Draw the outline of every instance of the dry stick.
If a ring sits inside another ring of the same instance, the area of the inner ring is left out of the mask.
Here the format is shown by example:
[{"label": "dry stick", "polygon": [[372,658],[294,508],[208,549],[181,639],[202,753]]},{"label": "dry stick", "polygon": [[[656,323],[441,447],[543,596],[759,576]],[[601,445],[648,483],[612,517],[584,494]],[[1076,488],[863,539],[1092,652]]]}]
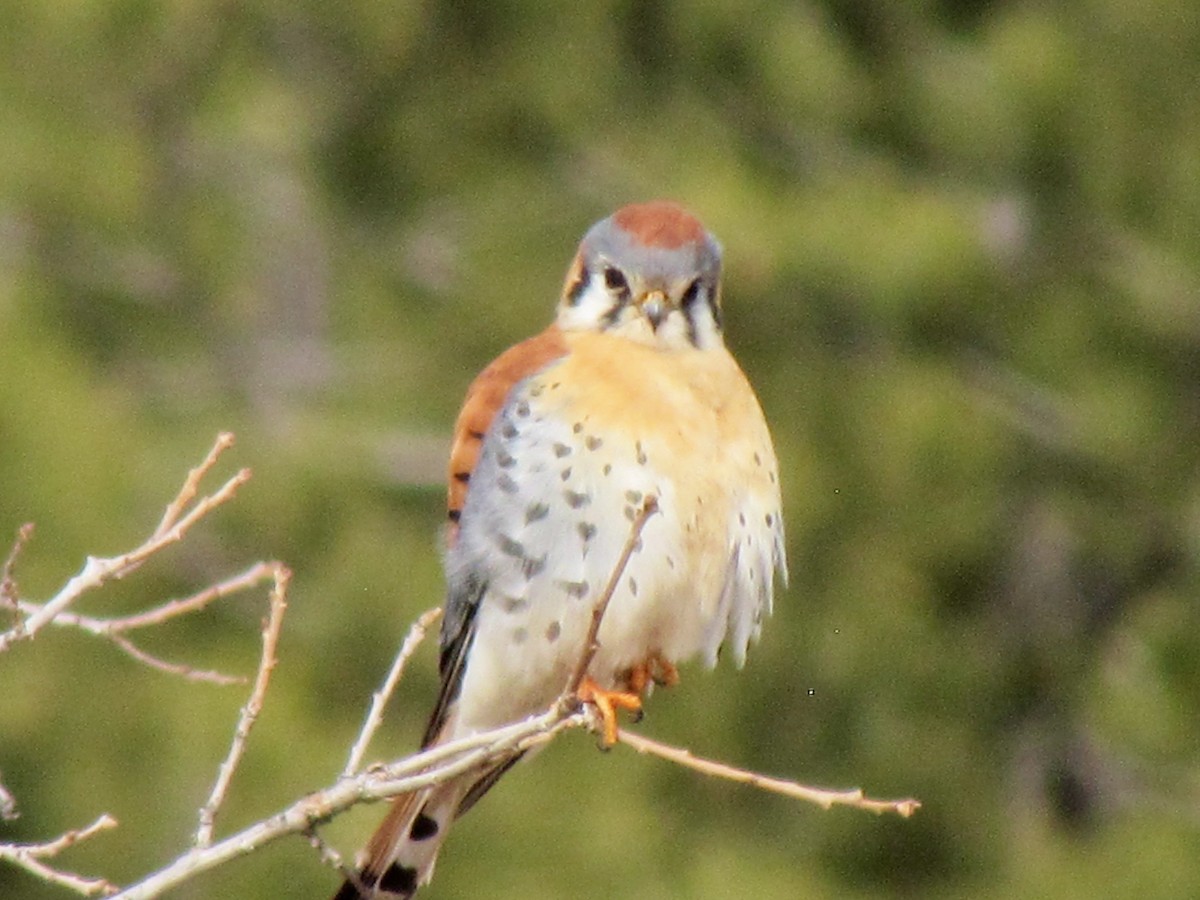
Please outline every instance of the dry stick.
[{"label": "dry stick", "polygon": [[20,624],[20,613],[18,605],[19,592],[15,581],[14,572],[16,560],[26,544],[32,537],[34,530],[34,523],[26,523],[20,527],[16,539],[0,573],[0,605],[11,611],[13,628]]},{"label": "dry stick", "polygon": [[[280,562],[258,562],[242,573],[212,585],[197,593],[185,598],[173,600],[140,613],[118,618],[98,618],[68,611],[59,614],[51,623],[60,627],[74,627],[108,640],[121,650],[136,660],[158,670],[194,681],[203,681],[220,685],[243,684],[249,679],[169,662],[146,652],[124,636],[123,632],[159,625],[186,614],[200,611],[212,603],[227,596],[256,586],[266,579],[274,578]],[[40,609],[38,604],[20,601],[19,606],[24,614],[31,615]]]},{"label": "dry stick", "polygon": [[214,820],[245,749],[249,734],[261,710],[271,674],[277,662],[276,648],[287,606],[286,593],[292,573],[280,564],[275,572],[275,584],[270,597],[270,615],[264,625],[262,655],[250,698],[242,709],[228,755],[221,765],[211,795],[199,812],[199,824],[194,840],[197,847],[206,847],[212,844]]},{"label": "dry stick", "polygon": [[61,614],[82,594],[99,587],[110,580],[121,577],[137,568],[144,560],[171,544],[179,541],[196,522],[217,507],[231,499],[239,488],[251,477],[250,469],[242,469],[213,494],[204,498],[187,514],[166,530],[153,536],[135,550],[110,558],[88,557],[82,570],[68,581],[58,593],[11,629],[0,634],[0,652],[4,652],[12,644],[19,640],[30,638]]},{"label": "dry stick", "polygon": [[231,432],[221,432],[204,460],[196,467],[190,470],[181,489],[173,500],[169,503],[159,524],[154,533],[155,536],[161,535],[174,525],[185,508],[197,494],[199,483],[215,464],[222,453],[234,445],[235,437]]},{"label": "dry stick", "polygon": [[573,703],[587,671],[600,647],[598,636],[601,624],[613,595],[633,553],[639,546],[642,531],[647,521],[658,509],[657,497],[650,495],[645,498],[642,508],[634,520],[629,535],[614,567],[607,585],[593,607],[591,621],[582,655],[566,686],[562,698],[564,702]]},{"label": "dry stick", "polygon": [[900,800],[876,800],[865,797],[861,789],[833,790],[810,787],[792,781],[774,778],[695,756],[688,750],[663,744],[635,733],[619,729],[618,740],[640,753],[653,755],[704,774],[746,784],[771,792],[813,803],[827,810],[834,806],[846,806],[869,811],[878,814],[893,812],[904,818],[910,817],[921,805],[919,801],[911,798]]},{"label": "dry stick", "polygon": [[90,825],[83,829],[69,831],[52,841],[41,844],[0,844],[0,859],[12,863],[45,881],[71,890],[84,896],[112,895],[119,889],[103,878],[86,878],[75,874],[54,869],[40,860],[57,856],[63,850],[100,832],[117,826],[117,821],[105,813]]},{"label": "dry stick", "polygon": [[0,821],[12,821],[20,816],[14,797],[0,779]]},{"label": "dry stick", "polygon": [[429,628],[442,614],[441,606],[426,610],[413,624],[404,640],[381,689],[373,694],[370,708],[359,735],[350,752],[342,777],[351,777],[358,770],[369,743],[382,721],[383,712],[401,677],[408,661],[424,638]]},{"label": "dry stick", "polygon": [[[442,783],[467,771],[482,770],[516,753],[550,741],[562,730],[587,724],[588,718],[583,713],[565,714],[555,709],[517,723],[454,742],[454,755],[447,756],[445,746],[418,754],[389,765],[378,766],[305,797],[277,813],[206,847],[192,848],[163,868],[118,893],[119,900],[148,900],[230,860],[253,852],[265,845],[286,836],[305,833],[314,825],[359,803],[388,799],[400,794]],[[435,758],[442,761],[434,766]]]}]

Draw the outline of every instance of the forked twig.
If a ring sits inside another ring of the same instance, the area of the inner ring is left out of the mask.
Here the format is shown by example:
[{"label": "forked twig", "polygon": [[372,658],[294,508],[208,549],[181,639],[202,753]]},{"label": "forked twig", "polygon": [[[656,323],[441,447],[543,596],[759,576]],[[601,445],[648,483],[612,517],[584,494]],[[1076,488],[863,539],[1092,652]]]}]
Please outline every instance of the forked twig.
[{"label": "forked twig", "polygon": [[105,813],[90,825],[82,829],[68,831],[54,840],[40,844],[0,844],[0,860],[10,862],[49,883],[66,888],[84,896],[112,895],[119,889],[103,878],[88,878],[56,869],[46,864],[43,860],[55,857],[64,850],[103,831],[116,827],[117,821]]},{"label": "forked twig", "polygon": [[623,729],[618,729],[618,740],[640,753],[652,755],[707,775],[753,786],[766,791],[813,803],[827,810],[835,806],[846,806],[882,814],[890,811],[908,819],[921,806],[920,802],[911,798],[900,800],[876,800],[866,797],[861,789],[833,790],[811,787],[792,781],[767,776],[696,756],[686,749],[671,746]]},{"label": "forked twig", "polygon": [[383,712],[401,677],[408,661],[423,640],[428,630],[442,615],[442,607],[435,607],[422,614],[410,628],[381,688],[373,694],[370,708],[359,735],[351,750],[341,777],[351,777],[357,772],[369,744],[382,721]]},{"label": "forked twig", "polygon": [[243,469],[229,479],[214,493],[201,499],[183,516],[182,511],[196,494],[198,480],[212,467],[220,453],[233,444],[232,435],[223,432],[201,466],[191,471],[176,498],[169,504],[162,520],[149,539],[132,551],[111,558],[88,557],[82,570],[68,581],[53,598],[42,604],[33,604],[29,613],[0,635],[0,652],[7,650],[13,643],[30,638],[60,615],[84,593],[132,572],[149,557],[181,539],[194,524],[218,506],[228,501],[251,476],[250,469]]},{"label": "forked twig", "polygon": [[262,653],[253,688],[246,704],[242,709],[228,755],[221,765],[209,799],[200,810],[198,828],[193,841],[197,847],[207,847],[212,843],[214,820],[245,749],[246,742],[261,710],[272,672],[277,663],[276,649],[287,606],[286,593],[291,577],[291,571],[279,564],[275,572],[275,584],[270,596],[270,612],[262,633]]},{"label": "forked twig", "polygon": [[633,553],[639,548],[642,532],[648,520],[658,509],[657,497],[648,494],[631,526],[629,535],[615,564],[605,588],[593,606],[591,619],[582,654],[563,693],[563,701],[573,702],[592,662],[601,645],[598,638],[601,624],[621,578]]}]

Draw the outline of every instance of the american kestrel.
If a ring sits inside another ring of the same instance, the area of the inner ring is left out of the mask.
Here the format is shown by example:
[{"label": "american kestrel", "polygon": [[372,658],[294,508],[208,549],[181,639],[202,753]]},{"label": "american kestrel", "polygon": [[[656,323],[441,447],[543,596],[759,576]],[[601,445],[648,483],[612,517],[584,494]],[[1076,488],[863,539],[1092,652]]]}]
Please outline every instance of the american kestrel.
[{"label": "american kestrel", "polygon": [[[601,708],[612,740],[612,704],[635,707],[650,678],[673,681],[676,664],[700,653],[712,667],[723,644],[740,667],[772,604],[775,571],[787,578],[777,461],[763,413],[747,379],[723,343],[720,297],[721,247],[696,218],[674,203],[660,201],[626,206],[588,230],[568,271],[554,325],[500,355],[472,382],[456,424],[449,467],[445,613],[441,632],[440,693],[424,736],[423,749],[544,711],[563,690],[584,651],[594,603],[609,581],[646,497],[656,498],[658,512],[648,519],[603,618],[597,651],[580,694]],[[409,898],[429,877],[451,821],[475,803],[510,766],[514,762],[398,798],[359,860],[358,886],[348,880],[334,900]]]}]

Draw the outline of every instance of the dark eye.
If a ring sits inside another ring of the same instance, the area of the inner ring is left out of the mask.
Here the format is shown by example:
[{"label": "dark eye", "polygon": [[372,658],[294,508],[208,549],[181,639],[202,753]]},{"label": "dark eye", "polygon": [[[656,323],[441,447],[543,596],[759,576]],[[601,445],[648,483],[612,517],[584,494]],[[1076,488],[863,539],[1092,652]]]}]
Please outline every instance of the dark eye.
[{"label": "dark eye", "polygon": [[696,302],[699,296],[702,285],[699,278],[692,281],[681,297],[681,306],[686,309]]},{"label": "dark eye", "polygon": [[628,284],[626,279],[621,271],[613,267],[606,267],[604,271],[604,278],[607,288],[612,291],[620,292],[624,292],[628,290]]}]

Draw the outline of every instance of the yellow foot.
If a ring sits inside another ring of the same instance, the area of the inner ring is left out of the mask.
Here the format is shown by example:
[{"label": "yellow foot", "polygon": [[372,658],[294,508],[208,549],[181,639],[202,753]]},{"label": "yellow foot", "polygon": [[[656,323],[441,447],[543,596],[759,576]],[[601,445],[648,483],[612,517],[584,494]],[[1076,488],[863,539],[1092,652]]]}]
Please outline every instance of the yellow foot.
[{"label": "yellow foot", "polygon": [[580,684],[577,694],[581,702],[593,704],[599,713],[603,724],[602,746],[606,748],[616,743],[618,729],[616,712],[618,708],[632,711],[638,714],[642,712],[642,701],[639,693],[627,691],[607,690],[603,689],[589,676],[585,676]]}]

